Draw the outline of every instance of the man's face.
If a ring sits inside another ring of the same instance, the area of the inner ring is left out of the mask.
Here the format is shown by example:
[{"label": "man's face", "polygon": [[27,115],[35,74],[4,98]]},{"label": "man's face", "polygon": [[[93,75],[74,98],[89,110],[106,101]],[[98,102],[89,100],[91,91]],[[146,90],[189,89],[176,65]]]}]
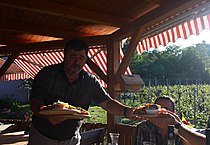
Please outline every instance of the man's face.
[{"label": "man's face", "polygon": [[71,75],[75,75],[79,74],[79,73],[82,69],[86,62],[87,58],[85,50],[77,51],[70,49],[70,51],[69,49],[65,55],[64,62],[64,68],[67,73]]},{"label": "man's face", "polygon": [[172,112],[174,112],[172,102],[168,101],[170,100],[164,99],[160,99],[155,103],[157,104],[161,106],[161,107],[166,109]]}]

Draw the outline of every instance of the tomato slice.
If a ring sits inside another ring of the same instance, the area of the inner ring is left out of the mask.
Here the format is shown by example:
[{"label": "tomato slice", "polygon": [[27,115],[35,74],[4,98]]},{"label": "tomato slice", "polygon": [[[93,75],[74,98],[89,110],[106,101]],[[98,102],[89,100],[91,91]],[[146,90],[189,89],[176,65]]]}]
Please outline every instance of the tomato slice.
[{"label": "tomato slice", "polygon": [[168,111],[164,108],[162,108],[157,111],[160,113],[164,113]]}]

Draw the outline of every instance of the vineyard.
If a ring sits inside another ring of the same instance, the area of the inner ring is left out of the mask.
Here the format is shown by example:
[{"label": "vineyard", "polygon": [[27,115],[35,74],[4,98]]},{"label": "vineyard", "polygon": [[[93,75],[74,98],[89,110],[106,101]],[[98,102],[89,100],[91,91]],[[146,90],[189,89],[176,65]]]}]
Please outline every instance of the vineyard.
[{"label": "vineyard", "polygon": [[[149,87],[146,86],[142,92],[134,93],[122,93],[121,96],[121,102],[129,106],[138,106],[153,102],[159,96],[166,95],[170,96],[175,100],[176,106],[176,111],[180,118],[184,118],[188,120],[193,127],[198,128],[204,128],[206,127],[210,112],[210,85],[197,84],[194,85],[184,85],[162,86],[160,85]],[[134,124],[135,124],[135,122],[131,122],[127,120],[124,120],[125,123]]]}]

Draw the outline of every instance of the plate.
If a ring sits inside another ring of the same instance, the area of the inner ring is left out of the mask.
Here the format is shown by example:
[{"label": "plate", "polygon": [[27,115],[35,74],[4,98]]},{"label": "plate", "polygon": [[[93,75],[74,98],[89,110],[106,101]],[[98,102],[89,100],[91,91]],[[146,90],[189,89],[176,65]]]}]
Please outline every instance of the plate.
[{"label": "plate", "polygon": [[158,110],[158,109],[153,110],[155,109],[145,109],[146,113],[152,115],[153,115],[157,114]]},{"label": "plate", "polygon": [[83,119],[85,117],[81,117],[73,115],[63,115],[62,118],[71,119]]},{"label": "plate", "polygon": [[76,113],[72,115],[75,116],[86,118],[90,118],[91,116],[92,115],[84,114],[83,114]]},{"label": "plate", "polygon": [[144,118],[148,117],[146,118],[153,117],[165,117],[167,115],[163,114],[146,114],[144,115],[139,115],[142,117],[146,117]]},{"label": "plate", "polygon": [[165,117],[167,115],[165,114],[144,114],[142,115],[134,114],[141,117],[148,118],[161,117]]},{"label": "plate", "polygon": [[61,116],[64,118],[71,119],[79,119],[90,118],[91,116],[92,115],[79,114],[75,115],[65,115]]},{"label": "plate", "polygon": [[49,110],[43,110],[39,112],[39,114],[46,115],[70,115],[78,113],[80,113],[80,111],[78,110],[74,110],[76,109],[72,110],[74,109],[53,109]]},{"label": "plate", "polygon": [[44,110],[39,112],[39,114],[46,115],[46,116],[55,115],[60,115],[63,117],[61,118],[74,119],[79,119],[90,118],[91,116],[92,115],[84,114],[80,114],[80,111],[79,110],[61,109],[54,109],[50,110]]}]

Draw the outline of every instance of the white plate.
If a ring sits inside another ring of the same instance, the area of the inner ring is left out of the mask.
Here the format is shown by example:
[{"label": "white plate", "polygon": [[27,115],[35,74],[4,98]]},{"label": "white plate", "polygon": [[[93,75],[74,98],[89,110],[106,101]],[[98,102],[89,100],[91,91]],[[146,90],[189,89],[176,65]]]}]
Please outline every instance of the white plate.
[{"label": "white plate", "polygon": [[39,112],[39,114],[46,115],[46,116],[55,115],[61,115],[62,118],[74,119],[78,119],[89,118],[92,116],[87,114],[82,114],[81,115],[80,110],[70,109],[53,109],[51,110],[44,110]]},{"label": "white plate", "polygon": [[46,115],[70,115],[78,113],[80,113],[80,110],[70,109],[53,109],[49,110],[43,110],[39,112],[39,114]]},{"label": "white plate", "polygon": [[160,117],[165,117],[167,115],[163,114],[147,114],[143,115],[138,115],[141,117],[149,118]]},{"label": "white plate", "polygon": [[154,110],[155,109],[145,109],[146,113],[150,115],[153,115],[158,113],[158,109]]},{"label": "white plate", "polygon": [[72,119],[77,119],[90,118],[91,116],[92,115],[79,114],[75,115],[64,115],[61,117],[65,118]]}]

